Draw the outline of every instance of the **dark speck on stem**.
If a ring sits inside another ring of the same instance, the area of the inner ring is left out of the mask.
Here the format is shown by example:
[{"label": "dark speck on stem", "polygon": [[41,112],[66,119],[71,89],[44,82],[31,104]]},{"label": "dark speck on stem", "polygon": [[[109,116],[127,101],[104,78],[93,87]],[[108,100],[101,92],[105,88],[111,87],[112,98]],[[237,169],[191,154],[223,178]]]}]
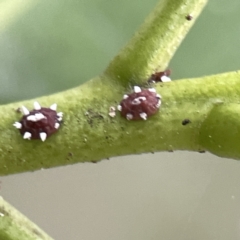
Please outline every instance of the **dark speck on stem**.
[{"label": "dark speck on stem", "polygon": [[185,17],[188,21],[191,21],[193,18],[193,16],[189,14]]},{"label": "dark speck on stem", "polygon": [[192,122],[188,119],[184,119],[182,122],[182,125],[186,125]]}]

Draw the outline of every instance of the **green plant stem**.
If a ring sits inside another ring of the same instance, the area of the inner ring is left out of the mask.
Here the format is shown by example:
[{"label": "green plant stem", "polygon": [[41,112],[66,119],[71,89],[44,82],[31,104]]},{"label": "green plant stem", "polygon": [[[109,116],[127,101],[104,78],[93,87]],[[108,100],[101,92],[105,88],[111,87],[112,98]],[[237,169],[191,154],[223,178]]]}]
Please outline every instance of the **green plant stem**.
[{"label": "green plant stem", "polygon": [[[217,75],[202,78],[177,81],[156,85],[157,92],[162,95],[162,104],[159,113],[145,121],[127,121],[118,114],[115,118],[109,117],[108,110],[110,106],[116,106],[122,97],[123,91],[120,86],[114,88],[111,80],[98,78],[92,80],[78,88],[61,93],[38,99],[41,104],[45,105],[55,102],[59,103],[59,111],[64,112],[64,123],[57,134],[53,135],[45,143],[38,140],[23,140],[19,132],[11,124],[22,116],[14,110],[23,104],[30,108],[33,101],[12,104],[1,106],[0,117],[0,144],[1,148],[0,169],[1,175],[52,167],[80,162],[97,161],[115,156],[148,152],[180,150],[187,150],[196,151],[207,150],[223,157],[240,159],[240,148],[234,142],[239,142],[240,136],[238,116],[240,112],[238,108],[240,91],[240,76],[238,71]],[[181,121],[187,118],[191,120],[190,124],[183,126]],[[229,144],[223,144],[223,139]],[[230,124],[226,130],[226,123]],[[225,108],[228,114],[224,114]]]},{"label": "green plant stem", "polygon": [[[126,90],[126,86],[144,82],[153,71],[165,69],[177,48],[205,4],[208,0],[163,0],[156,8],[139,31],[130,42],[111,63],[103,75],[89,81],[85,84],[77,88],[60,93],[36,99],[44,106],[48,106],[53,103],[58,103],[59,108],[64,114],[64,121],[58,133],[52,136],[45,142],[23,140],[21,134],[11,125],[21,118],[21,114],[16,111],[22,104],[32,110],[32,100],[0,106],[0,175],[5,175],[27,171],[31,171],[79,162],[96,161],[115,156],[138,153],[180,149],[198,151],[206,149],[222,156],[240,158],[240,151],[237,144],[224,145],[219,137],[218,131],[224,130],[225,124],[219,121],[219,119],[235,125],[235,129],[228,126],[222,137],[227,141],[235,141],[239,139],[239,116],[238,97],[240,92],[239,85],[240,78],[238,73],[231,73],[199,79],[178,81],[166,84],[159,84],[156,89],[162,96],[163,102],[160,112],[147,121],[130,122],[118,115],[112,119],[108,114],[109,107],[116,106],[121,99]],[[0,196],[0,239],[9,240],[35,240],[39,239],[44,240],[51,239],[40,229],[6,202]],[[191,124],[184,126],[181,123],[184,118],[191,118]],[[193,14],[194,20],[189,22],[184,18],[189,14]],[[216,146],[222,144],[220,150]],[[211,132],[211,140],[208,139]]]},{"label": "green plant stem", "polygon": [[[111,78],[116,80],[127,86],[130,84],[139,84],[148,79],[151,74],[157,70],[165,70],[178,47],[195,21],[207,2],[207,0],[161,0],[155,9],[149,16],[141,27],[130,41],[109,65],[105,72]],[[186,16],[190,14],[194,18],[190,21],[186,20]]]},{"label": "green plant stem", "polygon": [[[16,109],[23,105],[32,110],[33,100],[0,106],[0,175],[4,175],[47,168],[79,162],[96,161],[114,156],[155,151],[161,151],[174,149],[199,150],[201,146],[197,139],[198,127],[201,122],[200,116],[205,116],[206,112],[201,112],[203,106],[199,104],[200,115],[193,116],[196,121],[188,127],[182,128],[181,119],[188,116],[195,107],[186,96],[185,92],[190,90],[191,97],[195,98],[197,94],[194,82],[199,83],[202,79],[196,80],[192,82],[184,81],[163,85],[159,85],[158,90],[163,96],[163,104],[159,114],[145,122],[129,122],[125,119],[121,118],[119,114],[114,118],[109,117],[108,112],[110,106],[116,106],[126,91],[126,84],[133,82],[143,82],[155,68],[165,68],[177,47],[204,6],[207,0],[163,0],[156,8],[131,41],[110,64],[103,75],[91,80],[79,87],[68,91],[37,99],[42,106],[48,106],[54,103],[58,103],[59,108],[64,114],[64,121],[58,133],[52,136],[45,142],[23,140],[19,132],[11,125],[21,118],[21,114],[17,113]],[[196,97],[197,102],[204,104],[212,100],[207,93],[203,96]],[[189,14],[193,15],[193,21],[188,21],[184,18]],[[173,102],[177,92],[179,96],[179,103]],[[223,93],[224,88],[219,91],[219,98]],[[208,78],[209,85],[214,88],[211,83]],[[203,92],[209,88],[204,86]],[[184,108],[187,104],[188,113]],[[223,84],[224,78],[220,77]]]},{"label": "green plant stem", "polygon": [[54,240],[51,238],[37,226],[19,212],[12,206],[5,201],[4,201],[2,197],[0,197],[0,239],[3,240]]}]

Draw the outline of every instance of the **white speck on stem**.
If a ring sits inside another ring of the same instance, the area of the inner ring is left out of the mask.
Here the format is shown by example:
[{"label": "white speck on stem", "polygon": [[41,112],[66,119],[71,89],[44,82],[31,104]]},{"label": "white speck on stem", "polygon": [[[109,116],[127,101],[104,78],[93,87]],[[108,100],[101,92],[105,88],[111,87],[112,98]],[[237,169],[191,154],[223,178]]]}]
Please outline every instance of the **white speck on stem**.
[{"label": "white speck on stem", "polygon": [[109,116],[113,118],[114,117],[116,116],[115,110],[114,112],[112,111],[113,112],[109,112]]},{"label": "white speck on stem", "polygon": [[114,112],[115,111],[115,107],[111,106],[109,109],[110,112]]},{"label": "white speck on stem", "polygon": [[114,111],[116,111],[115,107],[111,106],[109,109],[109,116],[111,117],[115,117],[116,116],[116,112]]}]

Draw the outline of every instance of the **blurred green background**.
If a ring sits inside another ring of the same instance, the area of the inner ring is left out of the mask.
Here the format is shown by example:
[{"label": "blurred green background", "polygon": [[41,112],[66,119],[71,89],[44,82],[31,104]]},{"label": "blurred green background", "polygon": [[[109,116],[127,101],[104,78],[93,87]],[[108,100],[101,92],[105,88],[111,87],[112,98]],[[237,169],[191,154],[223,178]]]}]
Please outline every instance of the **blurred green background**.
[{"label": "blurred green background", "polygon": [[[127,42],[156,4],[158,0],[133,0],[129,1],[91,0],[71,1],[59,0],[0,0],[0,103],[4,103],[37,97],[74,87],[87,80],[99,74],[105,69],[109,62]],[[239,69],[240,64],[239,51],[239,38],[240,27],[239,22],[240,0],[234,0],[230,3],[226,0],[210,0],[209,4],[181,46],[170,65],[173,72],[172,77],[174,79],[193,77]]]}]

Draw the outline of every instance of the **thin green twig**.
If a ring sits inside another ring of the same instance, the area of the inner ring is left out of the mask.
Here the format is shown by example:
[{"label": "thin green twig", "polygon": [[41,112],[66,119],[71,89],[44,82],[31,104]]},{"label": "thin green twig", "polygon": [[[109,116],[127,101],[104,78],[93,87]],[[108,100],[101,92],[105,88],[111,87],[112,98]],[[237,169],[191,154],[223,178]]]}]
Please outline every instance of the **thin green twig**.
[{"label": "thin green twig", "polygon": [[15,208],[5,201],[4,201],[2,197],[0,197],[0,239],[3,240],[53,240],[51,237],[47,236],[47,234],[41,230],[38,226],[33,223],[23,215],[15,209]]},{"label": "thin green twig", "polygon": [[[144,81],[156,70],[160,71],[165,70],[177,49],[207,2],[207,0],[161,0],[158,4],[153,12],[149,16],[139,30],[130,41],[115,58],[110,64],[104,73],[112,78],[128,86],[130,84],[140,84]],[[190,22],[185,18],[189,15],[193,17]]]}]

